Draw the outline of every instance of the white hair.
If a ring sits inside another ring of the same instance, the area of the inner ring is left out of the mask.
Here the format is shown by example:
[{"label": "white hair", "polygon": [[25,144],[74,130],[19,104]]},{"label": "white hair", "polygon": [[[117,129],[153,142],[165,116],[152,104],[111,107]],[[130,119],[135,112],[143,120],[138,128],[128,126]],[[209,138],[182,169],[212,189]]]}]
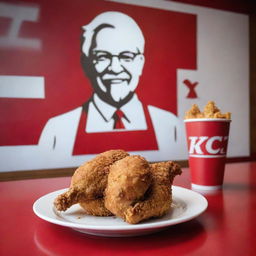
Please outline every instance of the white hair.
[{"label": "white hair", "polygon": [[100,14],[93,19],[90,23],[82,27],[84,31],[83,35],[84,41],[82,47],[82,52],[87,56],[89,55],[89,51],[91,46],[93,37],[94,35],[100,27],[108,27],[119,28],[127,30],[127,32],[130,32],[129,37],[136,41],[137,46],[141,54],[142,53],[144,52],[144,46],[145,42],[143,34],[137,23],[129,16],[120,12],[116,12],[108,11],[110,12],[105,12]]}]

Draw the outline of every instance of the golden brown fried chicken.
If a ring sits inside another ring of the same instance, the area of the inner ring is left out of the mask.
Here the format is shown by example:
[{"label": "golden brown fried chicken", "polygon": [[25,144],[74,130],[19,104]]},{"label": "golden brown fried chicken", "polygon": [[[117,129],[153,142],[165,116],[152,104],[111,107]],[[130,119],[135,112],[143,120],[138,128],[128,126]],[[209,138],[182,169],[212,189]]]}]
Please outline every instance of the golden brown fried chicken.
[{"label": "golden brown fried chicken", "polygon": [[171,161],[163,162],[151,164],[152,183],[144,198],[141,202],[137,202],[134,206],[128,209],[126,215],[126,220],[128,223],[135,224],[144,220],[148,219],[152,217],[160,217],[167,213],[170,210],[172,201],[172,191],[171,187],[173,182],[174,177],[181,174],[181,169],[178,165]]},{"label": "golden brown fried chicken", "polygon": [[[55,199],[54,204],[57,210],[64,211],[73,205],[80,202],[87,212],[90,211],[92,203],[99,205],[99,201],[94,202],[89,200],[101,199],[103,198],[103,194],[107,184],[107,178],[109,171],[110,166],[115,162],[129,155],[128,153],[122,150],[111,150],[105,152],[98,155],[93,159],[85,163],[77,169],[72,177],[70,187],[68,191],[60,195]],[[106,209],[102,210],[102,211],[98,209],[98,212],[102,213],[101,216],[103,216],[105,212],[110,213]],[[100,202],[100,209],[102,208],[103,204]],[[86,202],[88,202],[88,207],[86,207]],[[94,209],[95,214],[97,210]]]},{"label": "golden brown fried chicken", "polygon": [[108,184],[105,193],[105,204],[106,208],[116,215],[122,218],[127,222],[131,224],[135,224],[152,217],[159,217],[165,214],[170,209],[172,200],[171,187],[173,180],[176,175],[181,174],[181,170],[179,166],[172,161],[152,164],[149,166],[143,158],[136,156],[130,156],[116,162],[115,164],[111,166],[108,178]]},{"label": "golden brown fried chicken", "polygon": [[187,111],[185,115],[185,119],[201,118],[203,117],[203,112],[202,114],[197,104],[193,104],[190,110]]},{"label": "golden brown fried chicken", "polygon": [[185,119],[202,118],[218,118],[227,119],[231,119],[231,113],[229,112],[225,113],[221,113],[220,109],[217,107],[214,101],[209,101],[205,107],[203,112],[201,112],[198,106],[199,105],[193,104],[191,108],[191,109],[187,111],[185,115]]},{"label": "golden brown fried chicken", "polygon": [[128,209],[138,202],[144,198],[146,192],[150,186],[151,180],[150,168],[149,164],[143,157],[139,156],[129,156],[116,162],[111,166],[110,171],[108,178],[108,183],[107,187],[105,191],[105,207],[109,210],[115,215],[120,217],[127,221],[126,216]]},{"label": "golden brown fried chicken", "polygon": [[204,110],[204,117],[207,118],[214,118],[214,114],[219,113],[220,113],[220,111],[213,101],[209,101],[205,107]]},{"label": "golden brown fried chicken", "polygon": [[205,107],[204,110],[204,117],[207,118],[218,118],[227,119],[231,119],[231,113],[229,112],[223,113],[222,114],[220,110],[216,105],[214,101],[209,101]]},{"label": "golden brown fried chicken", "polygon": [[213,114],[215,115],[212,117],[216,118],[229,119],[231,119],[231,114],[232,113],[228,112],[222,114],[221,112],[217,112]]},{"label": "golden brown fried chicken", "polygon": [[80,205],[84,210],[86,214],[96,216],[109,216],[113,215],[105,206],[105,202],[104,197],[102,198],[94,199],[83,201],[85,202],[80,202]]}]

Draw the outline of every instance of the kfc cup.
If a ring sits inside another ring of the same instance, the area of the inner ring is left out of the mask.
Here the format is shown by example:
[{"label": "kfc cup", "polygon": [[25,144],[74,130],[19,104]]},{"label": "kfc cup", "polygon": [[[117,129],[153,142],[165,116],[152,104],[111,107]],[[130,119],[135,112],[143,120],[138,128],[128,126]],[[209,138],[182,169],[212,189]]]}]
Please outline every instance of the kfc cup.
[{"label": "kfc cup", "polygon": [[212,118],[197,118],[193,119],[188,119],[184,120],[186,129],[187,141],[189,156],[189,165],[191,177],[192,188],[197,189],[203,189],[212,190],[221,188],[223,183],[227,149],[229,135],[230,119]]}]

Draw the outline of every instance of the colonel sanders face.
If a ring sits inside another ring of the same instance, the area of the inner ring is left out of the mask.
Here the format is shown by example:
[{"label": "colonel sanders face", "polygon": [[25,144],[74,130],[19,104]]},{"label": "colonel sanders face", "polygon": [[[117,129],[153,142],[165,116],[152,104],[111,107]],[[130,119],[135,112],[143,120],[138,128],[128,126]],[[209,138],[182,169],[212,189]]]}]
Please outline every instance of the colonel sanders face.
[{"label": "colonel sanders face", "polygon": [[91,66],[89,76],[95,91],[103,100],[113,105],[121,105],[125,103],[130,99],[138,85],[140,75],[141,75],[144,63],[144,56],[142,52],[144,45],[144,38],[142,43],[142,35],[136,35],[138,28],[134,26],[121,26],[115,27],[111,25],[107,25],[97,30],[92,38],[91,46],[88,52],[88,61],[86,64]]}]

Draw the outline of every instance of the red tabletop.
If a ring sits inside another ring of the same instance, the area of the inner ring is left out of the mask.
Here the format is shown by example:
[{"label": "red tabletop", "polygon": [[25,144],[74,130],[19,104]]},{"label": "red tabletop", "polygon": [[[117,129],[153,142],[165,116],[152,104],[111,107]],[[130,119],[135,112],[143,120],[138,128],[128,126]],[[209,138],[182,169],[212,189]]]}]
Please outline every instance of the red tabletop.
[{"label": "red tabletop", "polygon": [[[0,182],[0,217],[1,221],[0,228],[0,255],[6,256],[31,255],[41,255],[62,256],[69,255],[73,256],[86,255],[90,256],[127,255],[223,255],[256,255],[256,162],[226,164],[225,183],[223,190],[217,193],[205,195],[209,204],[208,209],[200,216],[190,221],[170,227],[166,230],[146,236],[114,238],[93,236],[81,233],[68,228],[49,223],[39,218],[33,213],[32,206],[35,200],[47,193],[70,186],[70,177]],[[184,167],[182,176],[176,178],[174,185],[190,188],[190,182],[189,169]]]}]

